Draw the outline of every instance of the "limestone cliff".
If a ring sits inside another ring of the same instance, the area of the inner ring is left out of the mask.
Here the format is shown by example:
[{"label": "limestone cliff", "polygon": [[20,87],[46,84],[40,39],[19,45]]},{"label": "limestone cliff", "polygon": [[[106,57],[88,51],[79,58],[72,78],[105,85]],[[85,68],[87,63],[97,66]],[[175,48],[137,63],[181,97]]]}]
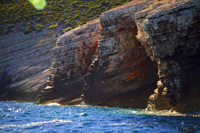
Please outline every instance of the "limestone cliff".
[{"label": "limestone cliff", "polygon": [[40,103],[45,104],[51,102],[56,102],[62,104],[77,104],[83,101],[80,95],[84,94],[84,99],[87,104],[105,106],[142,108],[153,109],[173,109],[179,112],[187,113],[200,111],[200,51],[200,0],[133,0],[132,2],[105,12],[100,16],[100,20],[95,20],[68,32],[58,38],[56,45],[53,49],[51,66],[49,76],[48,73],[48,68],[50,64],[50,52],[55,43],[55,38],[51,38],[47,41],[41,42],[37,45],[39,36],[33,36],[33,34],[25,35],[20,39],[18,34],[12,34],[14,38],[6,36],[1,37],[0,48],[1,48],[0,59],[0,92],[1,98],[16,99],[33,99],[37,92],[46,85],[46,80],[48,76],[47,86],[38,96],[36,103]]},{"label": "limestone cliff", "polygon": [[55,45],[56,39],[53,34],[46,32],[36,33],[32,33],[28,35],[24,35],[23,33],[18,32],[14,32],[7,35],[1,35],[0,38],[0,100],[23,100],[34,101],[38,93],[46,86],[46,82],[49,74],[49,68],[51,61],[51,50]]},{"label": "limestone cliff", "polygon": [[146,8],[149,4],[149,1],[134,1],[122,6],[108,11],[104,13],[100,16],[101,26],[102,26],[100,35],[98,48],[96,53],[95,58],[88,71],[86,78],[86,83],[84,86],[84,99],[87,104],[95,105],[108,106],[123,107],[146,108],[147,103],[149,95],[151,95],[156,87],[156,82],[158,81],[157,70],[157,66],[156,62],[152,62],[150,58],[146,55],[145,50],[136,38],[137,32],[137,27],[134,21],[134,17],[135,13]]},{"label": "limestone cliff", "polygon": [[199,111],[200,109],[200,69],[200,29],[200,0],[177,0],[171,2],[167,4],[165,2],[160,2],[148,9],[137,13],[136,18],[139,31],[138,32],[138,38],[146,49],[147,54],[153,59],[157,61],[159,73],[158,74],[161,81],[165,87],[166,96],[169,101],[169,103],[176,111],[185,113]]},{"label": "limestone cliff", "polygon": [[81,99],[76,98],[80,98],[83,93],[84,76],[87,72],[88,68],[91,63],[92,57],[96,50],[98,44],[99,28],[99,20],[95,20],[68,32],[58,38],[57,43],[55,48],[53,48],[52,63],[50,70],[50,75],[47,83],[48,85],[39,95],[36,103],[43,103],[43,104],[51,102],[56,102],[62,104],[75,104],[81,102]]}]

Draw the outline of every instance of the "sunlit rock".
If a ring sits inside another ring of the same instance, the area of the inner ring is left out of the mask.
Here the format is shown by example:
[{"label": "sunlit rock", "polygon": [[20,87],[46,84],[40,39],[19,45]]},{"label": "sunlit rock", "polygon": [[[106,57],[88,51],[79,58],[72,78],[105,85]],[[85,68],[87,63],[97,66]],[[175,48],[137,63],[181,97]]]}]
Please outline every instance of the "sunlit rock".
[{"label": "sunlit rock", "polygon": [[99,28],[99,18],[75,29],[67,32],[58,38],[57,42],[56,47],[53,48],[52,55],[52,62],[50,70],[50,75],[46,85],[48,85],[40,94],[37,99],[36,103],[40,103],[44,104],[53,102],[63,104],[78,104],[82,102],[81,96],[83,93],[84,76],[86,74],[90,64],[91,64],[92,58],[96,50],[98,44]]},{"label": "sunlit rock", "polygon": [[136,25],[134,21],[134,14],[138,11],[145,9],[149,3],[145,0],[136,2],[134,1],[122,6],[108,11],[104,13],[100,16],[101,26],[102,26],[100,35],[98,48],[93,61],[90,67],[86,76],[86,83],[84,86],[84,99],[87,104],[104,106],[125,107],[142,108],[146,108],[149,95],[151,95],[156,87],[156,83],[158,79],[157,72],[157,66],[156,62],[151,61],[151,59],[146,55],[144,47],[142,46],[136,38],[137,33],[137,29]]}]

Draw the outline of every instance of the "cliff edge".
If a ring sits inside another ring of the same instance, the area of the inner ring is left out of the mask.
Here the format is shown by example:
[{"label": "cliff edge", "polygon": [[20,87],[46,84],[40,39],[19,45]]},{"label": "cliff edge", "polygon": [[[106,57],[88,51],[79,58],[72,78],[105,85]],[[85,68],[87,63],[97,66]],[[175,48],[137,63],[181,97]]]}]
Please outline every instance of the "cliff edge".
[{"label": "cliff edge", "polygon": [[[55,48],[55,38],[52,38],[48,41],[35,45],[38,37],[29,35],[24,36],[24,39],[14,38],[10,40],[5,36],[1,38],[0,69],[0,89],[1,98],[13,99],[17,99],[21,97],[33,97],[43,88],[47,85],[38,95],[36,103],[46,104],[52,102],[71,105],[75,104],[79,104],[84,100],[87,104],[103,106],[120,107],[146,108],[152,110],[172,109],[179,112],[186,113],[200,112],[200,47],[199,49],[200,41],[200,0],[139,0],[135,0],[122,6],[110,10],[101,14],[100,19],[95,20],[77,28],[67,32],[58,38]],[[52,46],[52,61],[50,61],[50,53]],[[29,42],[30,37],[35,42]],[[48,68],[51,62],[50,73]]]},{"label": "cliff edge", "polygon": [[174,110],[185,113],[194,112],[198,112],[200,109],[200,69],[200,29],[200,0],[177,0],[175,1],[171,1],[166,4],[165,1],[156,4],[147,10],[141,11],[136,14],[136,21],[138,28],[138,38],[143,45],[146,49],[147,53],[152,59],[157,61],[158,65],[158,72],[159,78],[161,82],[164,86],[163,93]]},{"label": "cliff edge", "polygon": [[137,32],[137,27],[134,18],[135,13],[146,8],[149,4],[148,2],[143,0],[144,1],[134,1],[122,6],[108,11],[104,13],[100,16],[101,30],[99,39],[98,48],[95,55],[95,58],[90,66],[90,67],[86,76],[86,82],[84,86],[84,99],[87,104],[96,105],[116,107],[125,107],[142,108],[146,108],[149,94],[150,96],[156,87],[156,83],[158,79],[157,72],[157,64],[150,59],[146,54],[144,48],[136,38]]},{"label": "cliff edge", "polygon": [[65,33],[57,39],[56,47],[53,48],[52,59],[52,64],[50,70],[50,74],[49,78],[47,82],[47,87],[38,95],[36,103],[40,103],[45,104],[52,102],[63,104],[79,104],[82,100],[81,96],[83,92],[84,77],[91,63],[92,57],[96,50],[98,44],[99,28],[99,19],[97,19],[75,29]]}]

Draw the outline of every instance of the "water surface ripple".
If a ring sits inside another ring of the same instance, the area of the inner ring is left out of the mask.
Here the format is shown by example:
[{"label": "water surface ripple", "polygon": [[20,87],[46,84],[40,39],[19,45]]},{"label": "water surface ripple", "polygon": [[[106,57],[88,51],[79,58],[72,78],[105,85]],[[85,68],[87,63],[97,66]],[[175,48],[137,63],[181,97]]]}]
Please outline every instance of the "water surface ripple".
[{"label": "water surface ripple", "polygon": [[188,116],[182,116],[181,114],[175,113],[172,114],[167,111],[151,111],[131,109],[114,108],[98,107],[89,106],[85,105],[81,106],[69,106],[47,105],[36,105],[30,102],[0,102],[0,132],[16,132],[14,133],[23,132],[49,132],[47,133],[56,132],[71,132],[76,133],[82,132],[91,133],[100,132],[104,133],[115,132],[119,133],[128,132],[155,132],[155,133],[159,132],[168,133],[194,132],[200,133],[200,117]]}]

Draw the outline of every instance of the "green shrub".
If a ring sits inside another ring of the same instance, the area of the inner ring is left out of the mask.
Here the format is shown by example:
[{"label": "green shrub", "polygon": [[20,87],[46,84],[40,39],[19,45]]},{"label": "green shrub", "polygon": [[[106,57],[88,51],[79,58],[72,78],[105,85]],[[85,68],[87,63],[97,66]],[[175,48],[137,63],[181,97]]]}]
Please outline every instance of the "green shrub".
[{"label": "green shrub", "polygon": [[31,32],[32,30],[28,28],[28,29],[25,30],[24,34],[27,34]]},{"label": "green shrub", "polygon": [[64,30],[65,32],[71,30],[73,29],[71,27],[68,27]]},{"label": "green shrub", "polygon": [[55,25],[51,25],[48,27],[46,28],[49,29],[53,29],[59,26],[56,24]]},{"label": "green shrub", "polygon": [[7,24],[8,23],[11,21],[7,20],[3,20],[3,23]]},{"label": "green shrub", "polygon": [[[23,24],[22,25],[26,26],[27,25],[31,26],[30,22],[42,22],[46,25],[50,25],[50,26],[46,29],[53,29],[58,26],[56,25],[51,25],[50,24],[54,23],[58,23],[58,21],[67,21],[67,23],[70,27],[74,28],[83,24],[89,21],[99,17],[100,14],[105,11],[110,9],[128,2],[133,0],[51,0],[47,1],[47,5],[45,9],[43,10],[36,10],[31,3],[27,0],[9,0],[11,1],[4,0],[0,0],[0,25],[4,27],[5,25],[10,24],[15,24],[19,22]],[[34,29],[28,29],[27,27],[27,33]],[[36,25],[37,28],[43,28],[42,26],[38,25],[39,26]],[[8,29],[12,27],[13,26],[9,27],[8,28]]]},{"label": "green shrub", "polygon": [[24,34],[27,34],[34,30],[34,27],[32,26],[27,26],[29,27],[25,30]]},{"label": "green shrub", "polygon": [[37,23],[36,28],[44,28],[44,25],[38,24]]},{"label": "green shrub", "polygon": [[16,26],[14,25],[16,24],[10,24],[8,27],[8,29],[10,29]]}]

